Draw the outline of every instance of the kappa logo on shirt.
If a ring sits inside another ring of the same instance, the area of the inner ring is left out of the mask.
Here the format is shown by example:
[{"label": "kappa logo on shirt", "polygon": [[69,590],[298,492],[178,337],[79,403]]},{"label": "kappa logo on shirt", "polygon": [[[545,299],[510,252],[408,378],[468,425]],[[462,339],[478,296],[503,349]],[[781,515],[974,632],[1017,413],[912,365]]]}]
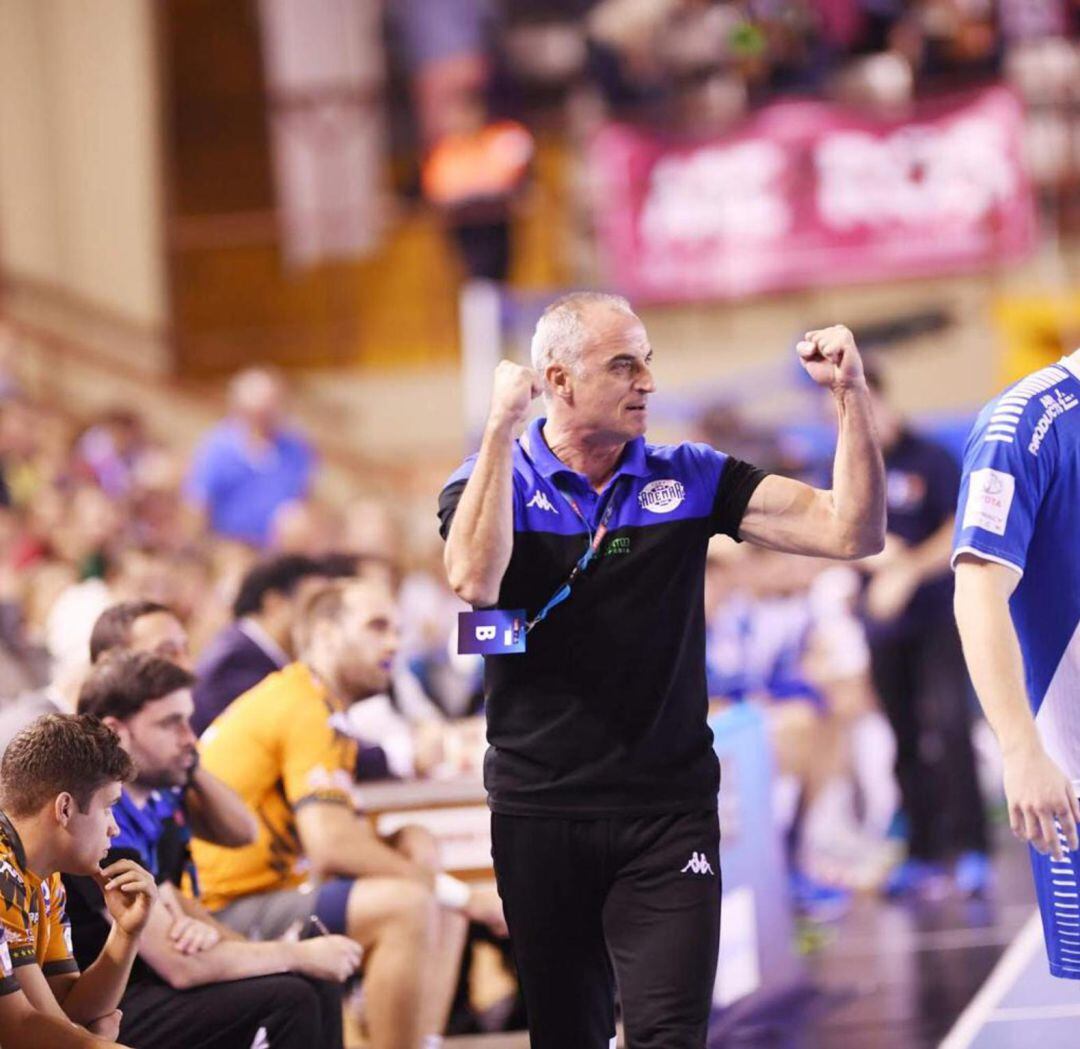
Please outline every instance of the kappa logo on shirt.
[{"label": "kappa logo on shirt", "polygon": [[543,491],[537,490],[530,501],[526,504],[526,508],[535,507],[541,510],[554,513],[558,515],[559,512]]},{"label": "kappa logo on shirt", "polygon": [[704,853],[699,853],[695,851],[685,866],[681,869],[680,873],[691,873],[699,875],[710,875],[715,874]]},{"label": "kappa logo on shirt", "polygon": [[685,489],[682,483],[674,479],[664,479],[651,482],[642,489],[638,497],[641,508],[652,513],[665,514],[675,510],[685,500]]},{"label": "kappa logo on shirt", "polygon": [[1015,477],[1008,473],[990,468],[971,471],[962,528],[975,527],[1003,536],[1005,531],[1015,491]]}]

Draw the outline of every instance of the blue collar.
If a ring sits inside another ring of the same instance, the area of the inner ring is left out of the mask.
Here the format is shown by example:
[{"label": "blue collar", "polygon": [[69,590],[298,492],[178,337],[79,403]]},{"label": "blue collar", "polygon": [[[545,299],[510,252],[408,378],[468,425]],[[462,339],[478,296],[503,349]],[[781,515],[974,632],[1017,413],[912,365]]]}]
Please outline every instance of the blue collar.
[{"label": "blue collar", "polygon": [[[128,822],[132,829],[136,829],[149,843],[156,844],[161,835],[164,822],[174,815],[180,806],[178,794],[174,790],[155,791],[141,808],[125,788],[116,807],[117,813],[121,818],[118,822]],[[121,825],[122,834],[124,829]]]},{"label": "blue collar", "polygon": [[[587,479],[568,466],[552,452],[543,436],[543,427],[547,419],[542,417],[533,421],[522,436],[520,443],[533,465],[542,476],[549,479],[560,473],[568,474],[587,483]],[[645,441],[642,436],[627,443],[611,481],[624,474],[640,478],[648,476],[645,452]]]}]

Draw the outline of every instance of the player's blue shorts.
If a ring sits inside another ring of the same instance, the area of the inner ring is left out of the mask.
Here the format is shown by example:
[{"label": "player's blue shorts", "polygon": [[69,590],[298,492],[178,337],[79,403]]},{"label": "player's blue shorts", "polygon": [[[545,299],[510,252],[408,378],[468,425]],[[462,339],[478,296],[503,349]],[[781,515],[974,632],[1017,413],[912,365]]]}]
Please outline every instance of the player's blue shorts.
[{"label": "player's blue shorts", "polygon": [[1080,852],[1070,852],[1059,828],[1059,836],[1064,850],[1064,859],[1060,862],[1029,848],[1051,974],[1057,977],[1080,980]]}]

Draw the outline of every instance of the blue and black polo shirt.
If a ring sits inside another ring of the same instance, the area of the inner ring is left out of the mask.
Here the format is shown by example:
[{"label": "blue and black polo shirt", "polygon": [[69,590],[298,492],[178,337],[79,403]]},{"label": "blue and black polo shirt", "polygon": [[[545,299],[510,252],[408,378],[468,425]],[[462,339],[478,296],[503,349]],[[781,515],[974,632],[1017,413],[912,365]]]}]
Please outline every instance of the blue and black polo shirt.
[{"label": "blue and black polo shirt", "polygon": [[[489,748],[485,763],[485,781],[492,811],[509,814],[601,816],[686,811],[715,805],[720,775],[707,722],[705,657],[704,572],[709,537],[721,533],[736,538],[748,501],[766,473],[702,444],[650,445],[641,437],[627,444],[613,479],[600,495],[550,451],[543,437],[541,418],[515,444],[513,455],[514,551],[501,585],[498,607],[536,613],[562,584],[585,550],[611,498],[615,505],[602,548],[576,582],[569,600],[558,606],[529,634],[526,653],[485,658],[485,691]],[[439,497],[440,530],[444,540],[476,459],[473,455],[450,478]],[[589,525],[570,506],[572,497]]]}]

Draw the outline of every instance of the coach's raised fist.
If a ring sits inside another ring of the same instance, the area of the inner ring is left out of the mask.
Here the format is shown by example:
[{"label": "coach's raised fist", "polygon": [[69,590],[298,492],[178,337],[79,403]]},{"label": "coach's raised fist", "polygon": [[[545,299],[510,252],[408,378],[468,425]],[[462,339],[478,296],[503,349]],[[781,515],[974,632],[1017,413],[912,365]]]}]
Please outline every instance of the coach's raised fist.
[{"label": "coach's raised fist", "polygon": [[808,331],[797,345],[796,350],[806,371],[816,383],[834,390],[859,385],[865,381],[861,359],[852,332],[845,325],[836,325],[823,329]]},{"label": "coach's raised fist", "polygon": [[540,383],[533,371],[508,360],[502,360],[495,370],[491,412],[492,422],[514,424],[524,421],[528,413],[531,402],[541,391]]}]

